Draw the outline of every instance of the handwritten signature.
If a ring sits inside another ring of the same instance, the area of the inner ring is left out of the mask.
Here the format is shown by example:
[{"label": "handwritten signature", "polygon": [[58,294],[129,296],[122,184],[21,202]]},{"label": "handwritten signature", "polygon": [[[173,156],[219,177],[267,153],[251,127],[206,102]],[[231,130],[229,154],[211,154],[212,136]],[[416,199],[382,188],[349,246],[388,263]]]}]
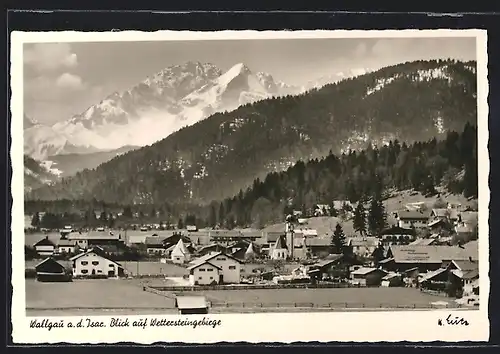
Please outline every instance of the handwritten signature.
[{"label": "handwritten signature", "polygon": [[458,326],[469,326],[469,322],[463,318],[458,316],[452,317],[451,313],[445,320],[439,319],[438,320],[438,325],[441,326],[449,325]]}]

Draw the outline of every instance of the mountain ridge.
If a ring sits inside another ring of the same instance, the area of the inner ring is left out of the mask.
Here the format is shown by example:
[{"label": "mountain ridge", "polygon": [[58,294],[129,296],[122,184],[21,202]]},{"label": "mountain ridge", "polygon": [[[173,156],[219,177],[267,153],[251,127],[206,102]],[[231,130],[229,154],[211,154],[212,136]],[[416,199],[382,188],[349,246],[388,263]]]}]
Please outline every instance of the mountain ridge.
[{"label": "mountain ridge", "polygon": [[[112,93],[96,104],[62,122],[58,122],[51,126],[33,125],[26,133],[25,153],[35,158],[42,159],[50,155],[56,155],[80,148],[82,153],[116,149],[126,145],[145,146],[162,139],[181,128],[192,124],[216,112],[236,109],[240,105],[277,95],[299,92],[298,88],[294,89],[290,86],[282,83],[276,83],[269,74],[253,74],[244,64],[237,64],[224,73],[212,63],[188,62],[181,65],[174,65],[166,68],[124,91]],[[211,86],[212,97],[205,101],[200,97],[203,87],[206,92]],[[267,91],[264,84],[265,79],[274,81],[266,84],[273,88],[272,92]],[[199,101],[200,105],[193,107],[193,100]],[[140,134],[145,130],[149,130],[149,134]],[[247,85],[251,80],[254,85]]]},{"label": "mountain ridge", "polygon": [[368,143],[382,146],[390,140],[399,139],[405,142],[418,141],[441,136],[450,130],[460,130],[466,122],[476,122],[476,82],[475,62],[441,61],[419,61],[391,66],[296,96],[274,98],[244,105],[229,113],[217,113],[154,144],[121,155],[91,171],[86,171],[53,186],[36,190],[30,196],[35,199],[80,198],[96,198],[100,200],[128,204],[153,203],[160,200],[209,202],[237,194],[240,189],[245,189],[255,178],[264,176],[270,172],[284,170],[298,160],[326,156],[330,150],[342,152],[366,147]]}]

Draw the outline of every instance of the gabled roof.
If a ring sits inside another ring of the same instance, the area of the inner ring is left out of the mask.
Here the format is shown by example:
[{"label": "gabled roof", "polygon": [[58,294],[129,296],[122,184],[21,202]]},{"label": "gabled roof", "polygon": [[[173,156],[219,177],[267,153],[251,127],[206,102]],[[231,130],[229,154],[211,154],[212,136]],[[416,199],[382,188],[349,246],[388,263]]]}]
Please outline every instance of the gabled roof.
[{"label": "gabled roof", "polygon": [[205,265],[207,264],[219,270],[221,270],[223,269],[219,267],[208,261],[204,261],[202,262],[196,263],[192,265],[187,268],[188,270],[192,270],[197,268],[203,265]]},{"label": "gabled roof", "polygon": [[182,309],[203,309],[208,307],[208,305],[205,297],[203,296],[178,296],[180,297],[176,297],[176,304],[177,308]]},{"label": "gabled roof", "polygon": [[378,246],[380,240],[376,237],[351,237],[353,238],[348,238],[348,245],[355,247],[359,246],[372,247]]},{"label": "gabled roof", "polygon": [[283,240],[284,236],[277,238],[276,243],[275,241],[274,249],[287,249],[286,244],[287,243]]},{"label": "gabled roof", "polygon": [[238,262],[239,263],[243,263],[243,262],[236,258],[232,256],[222,252],[216,252],[214,253],[208,254],[192,261],[192,263],[193,265],[210,261],[210,260],[219,256],[224,256],[232,259]]},{"label": "gabled roof", "polygon": [[148,246],[154,246],[163,247],[163,242],[166,238],[167,237],[157,236],[146,236],[144,243]]},{"label": "gabled roof", "polygon": [[62,267],[61,268],[65,269],[65,267],[60,263],[53,258],[52,257],[48,257],[46,258],[36,265],[35,266],[34,268],[36,269],[37,268],[45,263],[50,261],[55,263]]},{"label": "gabled roof", "polygon": [[257,253],[254,251],[253,244],[254,243],[249,243],[248,247],[245,252],[246,257],[247,256],[251,255],[255,255]]},{"label": "gabled roof", "polygon": [[84,256],[85,255],[92,253],[94,253],[98,256],[106,259],[109,261],[114,263],[120,267],[124,268],[123,267],[123,266],[117,262],[112,260],[108,258],[104,255],[101,253],[103,252],[96,249],[92,248],[86,251],[74,256],[69,259],[70,261],[74,261]]},{"label": "gabled roof", "polygon": [[364,275],[377,271],[385,273],[387,273],[387,272],[383,270],[378,268],[362,267],[352,272],[351,274],[362,275]]},{"label": "gabled roof", "polygon": [[175,246],[173,250],[172,249],[172,254],[180,254],[185,255],[190,253],[189,251],[183,242],[182,238],[180,238],[178,242]]},{"label": "gabled roof", "polygon": [[444,268],[439,268],[439,269],[427,273],[421,278],[420,282],[428,281],[429,280],[443,273],[444,272],[446,272],[446,269]]},{"label": "gabled roof", "polygon": [[453,265],[458,269],[464,272],[470,271],[473,270],[478,270],[479,265],[477,261],[463,260],[452,260]]},{"label": "gabled roof", "polygon": [[57,246],[62,247],[60,246],[64,247],[75,246],[76,242],[76,241],[69,240],[65,239],[60,239],[58,242]]},{"label": "gabled roof", "polygon": [[427,239],[420,238],[410,243],[409,245],[412,246],[416,245],[425,246],[431,245],[436,242],[436,240],[435,238],[431,238]]},{"label": "gabled roof", "polygon": [[445,260],[468,260],[470,256],[475,260],[479,259],[477,250],[472,247],[468,249],[455,246],[422,246],[416,245],[396,246],[390,246],[390,252],[396,263],[418,263],[435,264],[443,262]]},{"label": "gabled roof", "polygon": [[34,247],[39,246],[55,246],[55,244],[47,237],[45,237],[34,244]]},{"label": "gabled roof", "polygon": [[404,210],[397,212],[399,219],[420,220],[425,220],[429,218],[430,214],[428,211],[408,210],[410,211]]}]

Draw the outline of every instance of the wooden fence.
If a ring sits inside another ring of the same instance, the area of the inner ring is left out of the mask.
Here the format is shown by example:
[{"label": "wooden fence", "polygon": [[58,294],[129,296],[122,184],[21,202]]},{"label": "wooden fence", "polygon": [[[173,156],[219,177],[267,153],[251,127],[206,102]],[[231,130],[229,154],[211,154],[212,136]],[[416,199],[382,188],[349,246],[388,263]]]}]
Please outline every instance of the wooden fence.
[{"label": "wooden fence", "polygon": [[291,309],[295,308],[326,309],[436,309],[451,308],[453,309],[462,308],[462,306],[458,304],[436,305],[424,303],[418,304],[408,304],[404,305],[384,303],[375,304],[357,303],[323,303],[301,302],[290,303],[254,302],[229,302],[209,301],[210,307],[217,308],[244,308],[253,309],[266,308],[270,309],[273,308]]},{"label": "wooden fence", "polygon": [[204,286],[200,285],[194,286],[176,286],[154,285],[147,286],[150,288],[160,291],[174,291],[176,292],[193,291],[228,290],[246,290],[269,289],[303,289],[326,288],[361,288],[365,286],[359,284],[341,283],[322,283],[312,284],[309,283],[305,284],[269,284],[247,285],[210,285]]}]

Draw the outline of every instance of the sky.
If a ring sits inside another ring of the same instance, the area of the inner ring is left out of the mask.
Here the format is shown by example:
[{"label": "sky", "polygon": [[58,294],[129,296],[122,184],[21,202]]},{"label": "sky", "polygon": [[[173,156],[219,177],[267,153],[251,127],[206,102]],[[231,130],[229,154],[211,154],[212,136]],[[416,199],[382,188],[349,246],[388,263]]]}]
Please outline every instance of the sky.
[{"label": "sky", "polygon": [[192,61],[206,62],[214,64],[224,71],[238,63],[243,63],[253,72],[263,71],[288,84],[303,85],[309,81],[351,69],[376,69],[386,66],[414,60],[441,59],[476,60],[475,38],[456,37],[452,38],[392,38],[274,39],[247,40],[173,41],[46,43],[25,44],[23,56],[24,68],[24,110],[27,115],[44,124],[51,124],[68,119],[100,101],[113,92],[128,89],[166,67]]}]

